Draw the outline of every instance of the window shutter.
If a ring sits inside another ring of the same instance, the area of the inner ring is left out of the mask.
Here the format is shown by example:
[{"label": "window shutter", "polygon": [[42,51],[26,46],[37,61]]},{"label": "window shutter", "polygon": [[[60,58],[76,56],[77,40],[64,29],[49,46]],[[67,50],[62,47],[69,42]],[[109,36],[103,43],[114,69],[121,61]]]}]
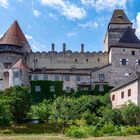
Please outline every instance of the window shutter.
[{"label": "window shutter", "polygon": [[120,64],[122,64],[122,59],[120,59]]},{"label": "window shutter", "polygon": [[126,59],[126,63],[128,66],[129,59]]},{"label": "window shutter", "polygon": [[136,59],[136,65],[138,65],[138,59]]}]

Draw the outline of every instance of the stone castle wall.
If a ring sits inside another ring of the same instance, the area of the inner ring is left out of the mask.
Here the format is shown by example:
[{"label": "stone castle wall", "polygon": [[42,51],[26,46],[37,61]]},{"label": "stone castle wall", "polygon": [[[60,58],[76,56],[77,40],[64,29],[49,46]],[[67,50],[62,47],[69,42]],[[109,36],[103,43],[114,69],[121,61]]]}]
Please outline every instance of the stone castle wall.
[{"label": "stone castle wall", "polygon": [[27,60],[27,64],[33,69],[39,69],[45,67],[49,69],[53,69],[57,68],[57,69],[61,68],[65,69],[66,68],[70,68],[74,66],[74,67],[79,68],[89,68],[100,67],[104,65],[108,64],[108,53],[106,52],[101,52],[101,51],[97,53],[98,52],[73,52],[69,50],[68,51],[62,52],[57,52],[53,51],[47,52],[31,52],[28,56]]}]

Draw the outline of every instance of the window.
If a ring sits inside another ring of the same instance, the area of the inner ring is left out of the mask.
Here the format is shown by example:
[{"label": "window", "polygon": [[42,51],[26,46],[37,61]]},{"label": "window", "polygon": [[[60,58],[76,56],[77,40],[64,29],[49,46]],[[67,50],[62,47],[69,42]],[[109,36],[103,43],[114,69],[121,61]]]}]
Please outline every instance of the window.
[{"label": "window", "polygon": [[128,61],[130,60],[127,59],[120,59],[120,64],[124,65],[128,65]]},{"label": "window", "polygon": [[130,52],[133,54],[131,55],[135,55],[135,51]]},{"label": "window", "polygon": [[48,75],[44,75],[44,80],[48,80]]},{"label": "window", "polygon": [[99,85],[99,91],[102,92],[104,91],[104,89],[103,85]]},{"label": "window", "polygon": [[75,62],[77,62],[77,59],[75,59]]},{"label": "window", "polygon": [[57,74],[55,74],[55,80],[58,81],[59,81],[59,75]]},{"label": "window", "polygon": [[99,57],[98,59],[98,63],[100,61]]},{"label": "window", "polygon": [[125,73],[125,78],[128,77],[129,77],[129,73]]},{"label": "window", "polygon": [[140,65],[140,58],[138,61],[138,65]]},{"label": "window", "polygon": [[38,75],[34,75],[34,80],[38,80]]},{"label": "window", "polygon": [[124,98],[124,92],[121,92],[121,98]]},{"label": "window", "polygon": [[136,62],[136,64],[140,66],[140,59],[137,59]]},{"label": "window", "polygon": [[55,92],[55,86],[50,86],[50,92]]},{"label": "window", "polygon": [[80,75],[76,75],[76,81],[80,81]]},{"label": "window", "polygon": [[35,91],[37,92],[41,92],[41,87],[39,86],[35,86]]},{"label": "window", "polygon": [[65,81],[70,81],[70,76],[69,75],[65,75]]},{"label": "window", "polygon": [[66,92],[70,92],[71,90],[70,86],[66,86]]},{"label": "window", "polygon": [[4,63],[4,67],[7,69],[10,69],[12,67],[12,63],[8,62],[10,63]]},{"label": "window", "polygon": [[99,81],[104,81],[105,79],[105,75],[103,74],[99,74]]},{"label": "window", "polygon": [[116,100],[115,99],[115,95],[112,95],[112,101]]},{"label": "window", "polygon": [[86,59],[86,62],[88,62],[88,59]]},{"label": "window", "polygon": [[17,78],[19,77],[19,74],[17,70],[15,73],[14,71],[14,77]]},{"label": "window", "polygon": [[125,49],[122,50],[125,51]]},{"label": "window", "polygon": [[131,89],[129,89],[128,92],[128,97],[131,96]]}]

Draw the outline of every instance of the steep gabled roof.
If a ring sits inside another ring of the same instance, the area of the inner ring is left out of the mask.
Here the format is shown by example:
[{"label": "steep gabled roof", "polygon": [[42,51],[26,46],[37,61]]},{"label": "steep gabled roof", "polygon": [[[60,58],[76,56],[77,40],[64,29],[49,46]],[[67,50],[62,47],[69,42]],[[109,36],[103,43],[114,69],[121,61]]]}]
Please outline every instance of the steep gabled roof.
[{"label": "steep gabled roof", "polygon": [[131,43],[140,44],[140,41],[133,31],[131,27],[128,27],[125,32],[122,36],[119,41],[119,43]]},{"label": "steep gabled roof", "polygon": [[2,37],[0,40],[0,44],[5,44],[12,45],[21,46],[30,47],[28,42],[21,29],[17,21],[14,21],[14,22],[7,31]]},{"label": "steep gabled roof", "polygon": [[21,59],[13,66],[12,67],[12,68],[16,68],[23,69],[29,71],[30,71],[30,69],[28,65],[24,63],[25,62]]},{"label": "steep gabled roof", "polygon": [[122,9],[117,9],[115,10],[114,10],[111,20],[109,24],[132,24],[132,23],[129,19],[125,13]]},{"label": "steep gabled roof", "polygon": [[140,49],[140,41],[136,35],[135,34],[132,28],[130,27],[128,27],[118,42],[119,43],[117,43],[114,45],[110,46],[110,48],[113,47],[121,47],[132,48],[136,48]]}]

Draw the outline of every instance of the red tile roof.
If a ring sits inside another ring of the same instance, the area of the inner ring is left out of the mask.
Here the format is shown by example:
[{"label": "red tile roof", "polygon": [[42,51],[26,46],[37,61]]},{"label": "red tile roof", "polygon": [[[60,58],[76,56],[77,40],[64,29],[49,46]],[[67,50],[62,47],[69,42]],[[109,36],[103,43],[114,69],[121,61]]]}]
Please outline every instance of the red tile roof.
[{"label": "red tile roof", "polygon": [[25,62],[21,59],[11,68],[17,68],[24,69],[28,71],[30,71],[30,69],[28,65],[24,63]]},{"label": "red tile roof", "polygon": [[7,31],[2,37],[0,40],[0,44],[5,44],[12,45],[21,46],[30,47],[30,46],[25,36],[24,35],[24,34],[21,29],[17,21],[14,21],[14,22]]}]

